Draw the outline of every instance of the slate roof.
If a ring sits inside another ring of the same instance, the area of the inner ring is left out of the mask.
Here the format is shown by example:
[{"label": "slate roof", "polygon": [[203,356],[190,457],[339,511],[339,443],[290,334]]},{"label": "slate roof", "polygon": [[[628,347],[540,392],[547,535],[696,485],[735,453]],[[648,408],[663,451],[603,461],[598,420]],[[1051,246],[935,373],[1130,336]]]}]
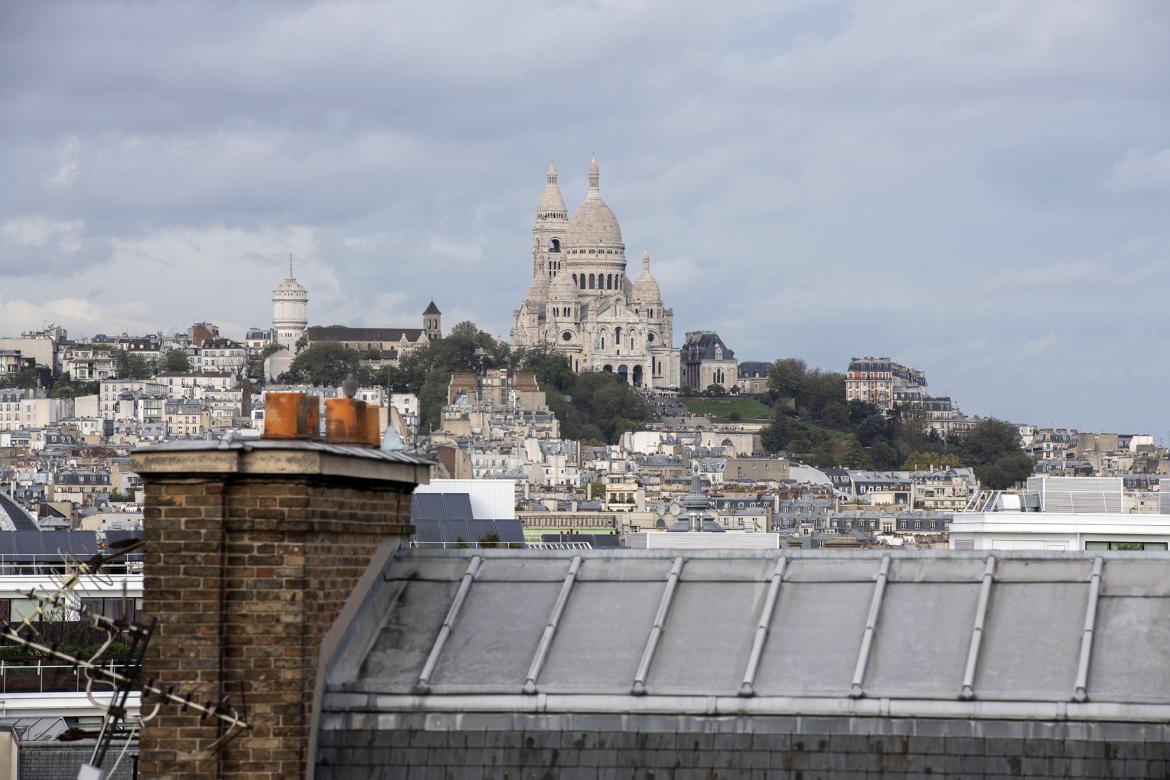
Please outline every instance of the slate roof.
[{"label": "slate roof", "polygon": [[1170,716],[1170,559],[1165,553],[978,553],[944,551],[586,551],[398,550],[373,580],[338,652],[327,662],[326,711],[687,712],[742,714],[780,713],[891,716],[1163,720]]},{"label": "slate roof", "polygon": [[342,342],[346,341],[367,342],[399,342],[404,336],[408,342],[417,341],[423,333],[422,328],[373,328],[333,325],[329,326],[312,326],[307,329],[308,342]]},{"label": "slate roof", "polygon": [[734,351],[729,349],[716,332],[701,332],[696,334],[687,334],[694,337],[688,339],[683,346],[683,359],[690,362],[702,360],[716,360],[716,346],[722,348],[722,360],[734,360]]},{"label": "slate roof", "polygon": [[742,378],[767,378],[773,363],[757,361],[745,361],[738,364],[738,375]]},{"label": "slate roof", "polygon": [[26,509],[15,501],[6,492],[0,492],[0,512],[7,521],[2,527],[11,526],[14,531],[38,531],[39,527],[36,521]]}]

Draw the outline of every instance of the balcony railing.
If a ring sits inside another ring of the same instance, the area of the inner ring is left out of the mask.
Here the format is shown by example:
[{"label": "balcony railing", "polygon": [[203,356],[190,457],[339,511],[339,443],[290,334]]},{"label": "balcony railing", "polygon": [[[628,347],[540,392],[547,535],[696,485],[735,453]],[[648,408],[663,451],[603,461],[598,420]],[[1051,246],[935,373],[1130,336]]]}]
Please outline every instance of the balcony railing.
[{"label": "balcony railing", "polygon": [[[67,692],[84,693],[88,681],[85,675],[75,667],[66,664],[54,663],[44,663],[45,659],[25,658],[26,659],[0,659],[0,694]],[[100,666],[124,674],[130,672],[130,666],[122,661],[110,660]],[[99,692],[109,690],[107,685],[95,684],[94,690]]]}]

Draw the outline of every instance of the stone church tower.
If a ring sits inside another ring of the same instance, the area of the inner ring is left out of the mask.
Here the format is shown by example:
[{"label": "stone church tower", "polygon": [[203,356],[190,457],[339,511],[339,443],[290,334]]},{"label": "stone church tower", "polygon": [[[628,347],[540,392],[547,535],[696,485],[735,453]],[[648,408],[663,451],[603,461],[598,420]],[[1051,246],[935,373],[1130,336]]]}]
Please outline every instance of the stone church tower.
[{"label": "stone church tower", "polygon": [[545,344],[567,355],[574,371],[612,371],[637,387],[678,388],[680,379],[679,351],[673,347],[673,314],[663,304],[659,287],[650,270],[650,253],[643,253],[641,273],[633,283],[626,275],[625,247],[618,220],[600,194],[597,159],[590,163],[586,198],[569,220],[553,164],[548,169],[545,189],[538,204],[533,232],[532,278],[523,304],[515,312],[510,342],[515,348]]},{"label": "stone church tower", "polygon": [[293,275],[291,259],[290,260],[290,274],[274,291],[272,300],[273,306],[273,329],[276,342],[286,349],[295,352],[297,342],[305,333],[308,323],[308,292],[296,279]]},{"label": "stone church tower", "polygon": [[441,313],[432,299],[427,308],[423,311],[423,329],[429,341],[434,341],[442,337]]}]

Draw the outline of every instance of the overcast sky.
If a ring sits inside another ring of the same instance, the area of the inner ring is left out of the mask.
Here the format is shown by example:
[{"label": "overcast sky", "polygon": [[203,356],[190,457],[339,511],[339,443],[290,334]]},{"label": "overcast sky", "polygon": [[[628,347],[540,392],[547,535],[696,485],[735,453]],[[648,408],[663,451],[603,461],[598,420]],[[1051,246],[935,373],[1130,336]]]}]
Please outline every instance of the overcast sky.
[{"label": "overcast sky", "polygon": [[632,273],[647,247],[677,331],[715,329],[742,360],[795,356],[841,371],[851,355],[888,355],[926,371],[933,393],[949,393],[969,413],[1088,429],[1170,434],[1170,4],[1163,2],[864,2],[860,3],[500,2],[461,3],[2,3],[0,13],[0,334],[56,322],[79,334],[172,330],[210,319],[231,336],[271,321],[270,291],[286,273],[289,251],[310,294],[313,324],[414,326],[433,297],[449,326],[466,318],[504,337],[530,278],[531,226],[547,163],[555,159],[570,211],[583,199],[590,154],[600,161],[602,194],[620,219]]}]

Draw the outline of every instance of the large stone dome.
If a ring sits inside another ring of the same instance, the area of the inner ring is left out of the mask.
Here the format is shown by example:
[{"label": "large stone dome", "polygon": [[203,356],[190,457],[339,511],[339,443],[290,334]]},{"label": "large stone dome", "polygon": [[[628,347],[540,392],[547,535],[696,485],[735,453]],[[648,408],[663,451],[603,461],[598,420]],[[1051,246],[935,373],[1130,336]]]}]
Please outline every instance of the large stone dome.
[{"label": "large stone dome", "polygon": [[623,246],[620,226],[614,213],[602,199],[599,193],[599,172],[597,162],[593,158],[589,172],[589,188],[585,201],[573,212],[565,241],[571,249],[588,249],[597,247],[618,248]]}]

